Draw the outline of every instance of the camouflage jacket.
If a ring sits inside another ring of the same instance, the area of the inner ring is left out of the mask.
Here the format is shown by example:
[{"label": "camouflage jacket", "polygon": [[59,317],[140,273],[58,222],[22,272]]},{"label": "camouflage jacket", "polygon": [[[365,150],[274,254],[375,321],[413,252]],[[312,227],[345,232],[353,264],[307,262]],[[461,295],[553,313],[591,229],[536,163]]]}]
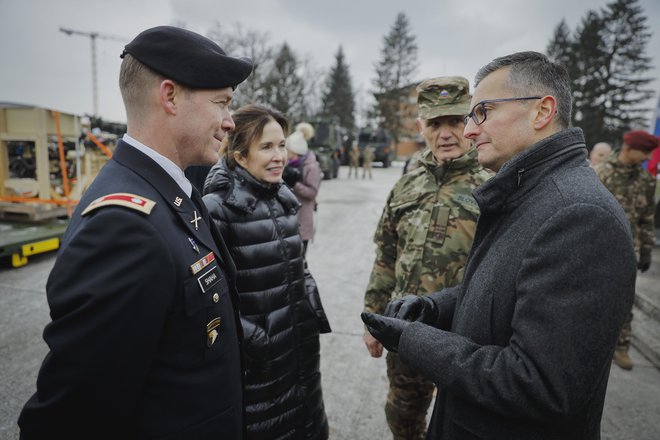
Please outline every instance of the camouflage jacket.
[{"label": "camouflage jacket", "polygon": [[375,155],[374,148],[369,146],[368,146],[363,149],[363,164],[370,164],[374,161]]},{"label": "camouflage jacket", "polygon": [[415,169],[421,166],[420,160],[423,154],[430,150],[427,148],[421,149],[414,152],[409,159],[405,168],[404,174],[410,172]]},{"label": "camouflage jacket", "polygon": [[639,165],[625,165],[620,162],[616,154],[612,154],[603,162],[595,166],[594,170],[607,189],[611,192],[623,208],[630,222],[635,245],[640,253],[650,253],[655,243],[654,224],[654,196],[656,182],[652,175],[645,170]]},{"label": "camouflage jacket", "polygon": [[476,158],[476,149],[459,158],[439,165],[428,148],[423,154],[420,161],[421,166],[402,176],[390,192],[375,234],[376,257],[364,300],[365,310],[382,313],[389,301],[410,294],[421,295],[459,284],[462,280],[463,270],[473,239],[479,212],[478,206],[471,191],[493,175],[481,167]]}]

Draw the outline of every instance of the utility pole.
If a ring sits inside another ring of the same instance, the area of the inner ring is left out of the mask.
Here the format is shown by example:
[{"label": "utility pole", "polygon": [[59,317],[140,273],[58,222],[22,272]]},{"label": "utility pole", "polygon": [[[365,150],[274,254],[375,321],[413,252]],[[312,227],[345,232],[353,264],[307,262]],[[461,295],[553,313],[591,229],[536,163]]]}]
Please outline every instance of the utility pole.
[{"label": "utility pole", "polygon": [[98,103],[97,71],[96,50],[96,39],[98,38],[123,42],[127,42],[129,40],[123,37],[101,34],[97,32],[88,32],[70,29],[66,29],[61,27],[58,29],[69,36],[74,35],[78,35],[85,36],[90,38],[91,46],[92,79],[92,84],[93,108],[94,116],[99,116]]}]

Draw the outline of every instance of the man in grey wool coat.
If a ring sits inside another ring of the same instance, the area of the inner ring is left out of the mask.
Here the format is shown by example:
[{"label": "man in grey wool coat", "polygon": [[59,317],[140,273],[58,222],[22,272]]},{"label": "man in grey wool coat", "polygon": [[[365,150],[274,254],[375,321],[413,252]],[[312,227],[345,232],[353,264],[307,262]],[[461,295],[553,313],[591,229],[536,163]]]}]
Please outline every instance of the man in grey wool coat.
[{"label": "man in grey wool coat", "polygon": [[634,295],[636,264],[630,229],[626,215],[589,166],[582,130],[570,127],[572,103],[569,78],[565,69],[537,52],[520,52],[492,60],[477,73],[471,111],[465,118],[464,137],[471,139],[478,151],[479,162],[497,174],[473,192],[481,212],[462,284],[425,296],[408,296],[390,303],[383,316],[364,312],[362,317],[370,332],[389,350],[398,352],[403,361],[440,387],[428,433],[428,439],[599,439],[601,419],[612,356],[625,311],[629,309]]}]

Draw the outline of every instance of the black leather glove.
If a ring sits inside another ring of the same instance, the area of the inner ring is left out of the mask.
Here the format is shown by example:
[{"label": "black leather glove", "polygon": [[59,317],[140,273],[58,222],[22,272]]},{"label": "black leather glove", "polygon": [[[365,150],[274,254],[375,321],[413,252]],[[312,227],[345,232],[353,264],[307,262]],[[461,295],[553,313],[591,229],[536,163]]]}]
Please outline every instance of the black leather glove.
[{"label": "black leather glove", "polygon": [[384,316],[396,318],[409,321],[419,321],[426,324],[432,325],[438,320],[438,310],[436,305],[428,296],[424,296],[407,295],[400,299],[392,301],[387,305]]},{"label": "black leather glove", "polygon": [[645,250],[640,252],[640,254],[639,259],[637,263],[637,267],[641,272],[645,272],[650,268],[651,260],[651,252]]},{"label": "black leather glove", "polygon": [[301,171],[297,168],[290,166],[285,166],[282,176],[283,181],[290,187],[292,188],[296,183],[302,179],[302,175]]},{"label": "black leather glove", "polygon": [[362,312],[361,317],[369,332],[390,352],[398,352],[399,342],[401,335],[410,322],[398,319],[383,316],[367,312]]}]

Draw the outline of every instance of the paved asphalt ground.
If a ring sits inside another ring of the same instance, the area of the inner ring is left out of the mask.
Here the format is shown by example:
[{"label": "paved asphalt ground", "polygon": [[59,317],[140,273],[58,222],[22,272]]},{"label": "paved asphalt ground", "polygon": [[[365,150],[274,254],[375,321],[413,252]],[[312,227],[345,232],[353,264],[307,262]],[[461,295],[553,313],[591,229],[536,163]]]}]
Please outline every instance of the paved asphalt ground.
[{"label": "paved asphalt ground", "polygon": [[[311,270],[317,281],[334,332],[321,336],[323,384],[326,408],[330,423],[332,440],[366,440],[391,438],[386,425],[382,408],[386,397],[387,383],[384,358],[376,359],[369,357],[362,341],[362,325],[359,315],[362,308],[362,298],[374,257],[373,233],[387,194],[402,171],[398,163],[390,169],[375,168],[373,180],[347,179],[347,168],[340,169],[340,179],[323,182],[319,198],[317,237],[310,245],[308,258]],[[54,254],[31,257],[27,266],[17,269],[8,268],[7,263],[0,269],[0,440],[18,439],[17,418],[23,404],[34,391],[36,374],[47,349],[41,335],[44,326],[49,320],[45,294],[46,279],[54,261]],[[633,349],[634,370],[628,372],[612,367],[602,426],[602,439],[607,440],[655,440],[660,438],[660,371]],[[656,289],[660,278],[660,255],[656,247],[653,275],[644,274],[646,285]]]}]

